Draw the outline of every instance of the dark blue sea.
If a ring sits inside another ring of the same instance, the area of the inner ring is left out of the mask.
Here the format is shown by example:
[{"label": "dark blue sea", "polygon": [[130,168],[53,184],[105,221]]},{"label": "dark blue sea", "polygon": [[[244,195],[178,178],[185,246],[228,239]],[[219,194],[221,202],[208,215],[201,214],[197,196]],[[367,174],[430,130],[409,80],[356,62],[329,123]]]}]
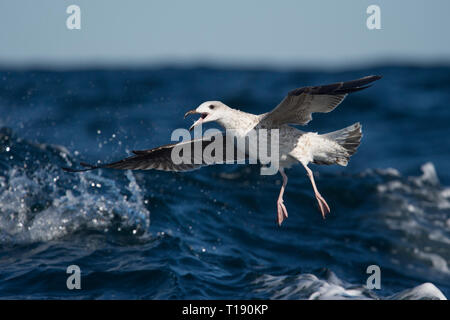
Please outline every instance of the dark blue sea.
[{"label": "dark blue sea", "polygon": [[[221,68],[161,68],[61,71],[0,69],[0,299],[396,299],[442,299],[450,295],[450,67],[430,67],[386,66],[335,72],[291,71]],[[128,156],[132,150],[146,149],[172,142],[169,137],[175,128],[189,128],[193,119],[183,120],[184,113],[206,100],[221,100],[232,107],[254,113],[267,112],[276,106],[288,91],[298,87],[353,79],[371,74],[383,75],[382,79],[366,90],[352,94],[331,114],[314,114],[314,119],[304,130],[327,133],[361,121],[364,135],[361,146],[347,167],[311,165],[320,191],[333,211],[326,220],[322,219],[309,181],[301,165],[287,170],[289,181],[284,199],[290,216],[279,228],[276,222],[276,204],[281,182],[281,176],[261,176],[257,165],[216,165],[185,173],[101,170],[77,174],[62,172],[61,166],[77,166],[79,162],[113,161]],[[78,265],[81,271],[81,290],[67,290],[67,269],[69,265]],[[369,265],[379,265],[381,289],[366,289]]]}]

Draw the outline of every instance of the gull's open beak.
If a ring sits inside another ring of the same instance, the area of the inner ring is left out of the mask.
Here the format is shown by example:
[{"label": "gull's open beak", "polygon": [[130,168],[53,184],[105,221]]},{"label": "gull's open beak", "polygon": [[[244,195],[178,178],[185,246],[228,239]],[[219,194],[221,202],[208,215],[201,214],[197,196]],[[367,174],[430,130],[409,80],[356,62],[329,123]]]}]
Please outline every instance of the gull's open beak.
[{"label": "gull's open beak", "polygon": [[201,117],[196,121],[194,123],[189,129],[189,131],[192,131],[193,128],[199,124],[203,122],[204,118],[205,119],[208,114],[206,113],[202,113],[198,112],[194,109],[187,112],[184,116],[185,119],[188,115],[195,114],[201,114]]},{"label": "gull's open beak", "polygon": [[191,110],[185,113],[184,118],[185,119],[188,115],[195,114],[198,112],[194,109],[192,110]]}]

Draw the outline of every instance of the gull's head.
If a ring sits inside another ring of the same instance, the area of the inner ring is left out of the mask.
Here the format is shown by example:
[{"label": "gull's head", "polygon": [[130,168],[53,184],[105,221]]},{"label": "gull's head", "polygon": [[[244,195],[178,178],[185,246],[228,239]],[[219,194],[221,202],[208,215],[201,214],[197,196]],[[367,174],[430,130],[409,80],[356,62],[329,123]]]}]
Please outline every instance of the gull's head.
[{"label": "gull's head", "polygon": [[191,126],[189,130],[192,130],[196,126],[200,124],[220,120],[225,117],[227,113],[230,109],[227,105],[219,101],[206,101],[198,106],[196,109],[187,112],[184,117],[186,118],[188,115],[195,114],[200,114],[200,118]]}]

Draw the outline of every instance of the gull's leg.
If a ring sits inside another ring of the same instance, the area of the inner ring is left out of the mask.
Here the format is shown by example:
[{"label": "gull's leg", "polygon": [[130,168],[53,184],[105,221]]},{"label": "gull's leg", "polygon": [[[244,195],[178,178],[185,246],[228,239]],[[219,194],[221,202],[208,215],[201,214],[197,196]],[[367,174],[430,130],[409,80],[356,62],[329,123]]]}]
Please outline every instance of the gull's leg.
[{"label": "gull's leg", "polygon": [[283,168],[280,168],[279,171],[283,178],[283,183],[280,192],[277,202],[278,219],[278,223],[280,227],[285,217],[287,218],[288,216],[287,210],[284,204],[283,203],[283,197],[284,191],[288,181],[288,179],[285,173]]},{"label": "gull's leg", "polygon": [[312,171],[306,165],[302,163],[307,172],[307,174],[311,182],[317,200],[319,205],[320,210],[322,214],[322,217],[325,219],[326,214],[330,213],[330,209],[324,198],[321,196],[316,186],[313,175]]}]

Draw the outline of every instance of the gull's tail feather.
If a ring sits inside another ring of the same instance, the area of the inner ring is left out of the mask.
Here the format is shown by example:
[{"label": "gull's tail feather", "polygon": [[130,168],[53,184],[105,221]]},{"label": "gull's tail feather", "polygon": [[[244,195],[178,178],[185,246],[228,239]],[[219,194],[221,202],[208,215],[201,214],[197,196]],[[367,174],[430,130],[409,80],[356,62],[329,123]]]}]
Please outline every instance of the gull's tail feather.
[{"label": "gull's tail feather", "polygon": [[341,148],[334,148],[333,152],[328,152],[325,158],[314,159],[314,163],[319,164],[338,164],[342,166],[346,166],[350,157],[356,152],[360,144],[362,136],[361,124],[358,122],[348,127],[332,132],[322,135],[325,139],[331,140],[337,143]]},{"label": "gull's tail feather", "polygon": [[350,156],[356,152],[361,140],[362,136],[361,124],[359,122],[340,130],[323,135],[327,138],[336,142],[340,145],[345,148],[349,155]]}]

